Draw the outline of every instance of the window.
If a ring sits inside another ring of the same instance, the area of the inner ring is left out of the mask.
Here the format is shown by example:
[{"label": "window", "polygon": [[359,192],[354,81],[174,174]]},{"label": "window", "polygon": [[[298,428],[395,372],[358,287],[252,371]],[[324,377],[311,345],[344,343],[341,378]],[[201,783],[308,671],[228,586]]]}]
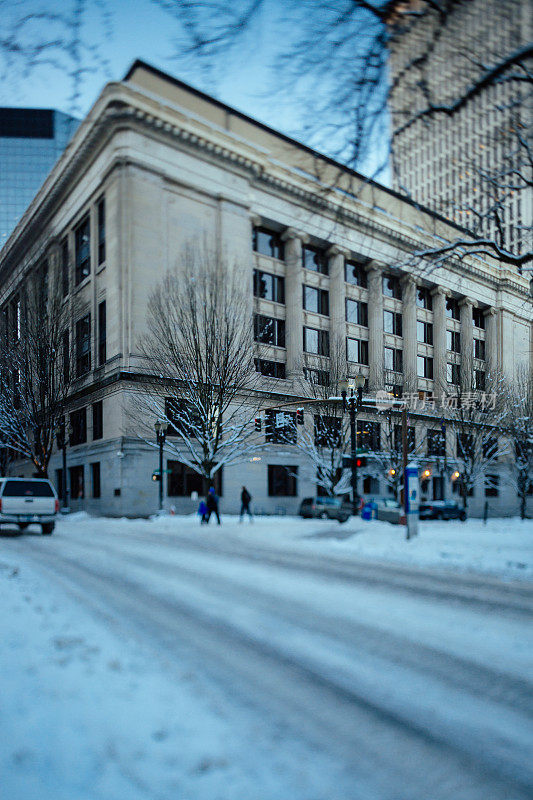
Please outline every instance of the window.
[{"label": "window", "polygon": [[447,371],[447,382],[456,386],[460,385],[460,366],[456,364],[451,363],[447,363],[446,367]]},{"label": "window", "polygon": [[88,215],[84,220],[79,224],[75,230],[75,281],[77,285],[90,275],[90,220]]},{"label": "window", "polygon": [[382,313],[384,313],[384,331],[387,333],[391,333],[402,337],[402,314],[386,310]]},{"label": "window", "polygon": [[296,417],[296,412],[288,412],[280,410],[271,409],[265,412],[265,438],[267,443],[274,443],[295,444],[297,440]]},{"label": "window", "polygon": [[77,465],[69,468],[71,499],[74,500],[84,499],[85,495],[84,488],[84,465]]},{"label": "window", "polygon": [[281,234],[263,227],[256,227],[253,231],[253,251],[280,260],[284,259],[284,244],[281,238]]},{"label": "window", "polygon": [[94,462],[90,464],[91,470],[91,474],[92,496],[95,499],[99,499],[101,496],[100,466],[100,462]]},{"label": "window", "polygon": [[[394,449],[400,453],[403,449],[403,433],[402,424],[394,425],[393,440]],[[407,426],[407,442],[408,452],[414,452],[416,448],[416,441],[415,426]]]},{"label": "window", "polygon": [[65,297],[69,294],[69,256],[68,239],[65,237],[62,242],[61,247],[61,263],[62,285],[62,296]]},{"label": "window", "polygon": [[334,448],[340,448],[342,441],[342,420],[336,417],[319,415],[314,415],[314,436],[315,446],[319,447]]},{"label": "window", "polygon": [[352,361],[361,364],[368,365],[369,361],[368,348],[368,341],[348,337],[346,341],[347,345],[346,356],[348,361]]},{"label": "window", "polygon": [[379,487],[380,489],[379,479],[372,476],[367,475],[363,475],[362,488],[363,494],[375,495],[379,494]]},{"label": "window", "polygon": [[98,306],[98,362],[99,366],[103,365],[106,360],[106,301],[102,301]]},{"label": "window", "polygon": [[20,297],[17,295],[12,302],[12,311],[11,315],[12,329],[12,338],[14,342],[18,342],[21,337],[22,328],[21,323],[21,304]]},{"label": "window", "polygon": [[285,303],[284,284],[284,278],[276,275],[258,270],[254,270],[253,275],[253,284],[254,296],[259,298],[268,300],[279,303]]},{"label": "window", "polygon": [[103,438],[103,401],[98,401],[92,404],[92,426],[93,424],[92,436],[93,440],[97,440]]},{"label": "window", "polygon": [[303,330],[304,338],[304,352],[325,356],[329,356],[329,332],[306,327]]},{"label": "window", "polygon": [[368,303],[350,299],[346,299],[346,320],[349,322],[361,325],[368,328]]},{"label": "window", "polygon": [[385,369],[397,372],[402,372],[403,366],[403,357],[402,350],[386,347],[384,349],[384,365]]},{"label": "window", "polygon": [[328,291],[304,285],[303,288],[303,309],[325,315],[329,315],[329,293]]},{"label": "window", "polygon": [[65,330],[62,336],[62,356],[63,378],[64,385],[65,387],[69,384],[70,380],[70,359],[71,361],[70,345],[69,341],[70,341],[69,331]]},{"label": "window", "polygon": [[485,314],[483,309],[473,308],[473,326],[474,326],[480,329],[485,329]]},{"label": "window", "polygon": [[459,303],[457,299],[453,298],[447,298],[446,303],[446,316],[452,319],[459,320],[460,318],[460,312]]},{"label": "window", "polygon": [[474,454],[474,439],[472,435],[473,434],[459,433],[456,438],[457,456],[460,458],[467,459]]},{"label": "window", "polygon": [[174,436],[181,435],[185,437],[192,438],[197,437],[199,431],[203,430],[203,423],[199,411],[184,399],[172,397],[167,397],[165,400],[165,417],[169,424],[166,436]]},{"label": "window", "polygon": [[284,363],[260,359],[254,358],[255,370],[264,376],[273,378],[284,379],[286,376],[286,367]]},{"label": "window", "polygon": [[101,198],[97,206],[98,236],[98,266],[104,263],[106,259],[106,235],[105,202],[105,198]]},{"label": "window", "polygon": [[383,275],[383,293],[385,296],[401,300],[402,294],[400,279],[396,276],[391,276]]},{"label": "window", "polygon": [[293,497],[297,495],[297,479],[298,467],[289,465],[268,465],[268,496],[288,496]]},{"label": "window", "polygon": [[461,353],[461,344],[460,333],[455,331],[447,330],[446,333],[446,345],[448,350],[452,352]]},{"label": "window", "polygon": [[260,315],[254,315],[254,337],[255,341],[262,343],[281,347],[285,347],[285,321]]},{"label": "window", "polygon": [[419,320],[417,322],[417,337],[418,341],[426,344],[433,345],[433,323],[424,322]]},{"label": "window", "polygon": [[70,437],[70,446],[75,446],[81,444],[86,443],[87,439],[87,421],[86,408],[84,407],[76,411],[75,411],[70,414],[70,424],[72,428],[72,433]]},{"label": "window", "polygon": [[439,456],[443,457],[445,454],[445,435],[442,430],[427,430],[427,456]]},{"label": "window", "polygon": [[80,377],[90,371],[91,367],[91,320],[90,313],[76,323],[76,377]]},{"label": "window", "polygon": [[486,385],[486,375],[485,371],[481,370],[474,370],[475,385],[475,389],[481,391],[485,391]]},{"label": "window", "polygon": [[433,358],[421,356],[417,356],[417,376],[423,378],[429,379],[433,379]]},{"label": "window", "polygon": [[486,474],[484,482],[485,486],[485,497],[499,497],[499,490],[500,476],[493,474]]},{"label": "window", "polygon": [[419,287],[417,291],[416,298],[416,305],[421,308],[432,310],[433,306],[432,301],[433,300],[431,292],[428,288]]},{"label": "window", "polygon": [[328,371],[310,368],[304,368],[303,372],[304,374],[304,378],[308,381],[313,385],[328,386],[330,385],[330,376]]},{"label": "window", "polygon": [[474,357],[481,360],[485,360],[485,341],[478,339],[474,339]]},{"label": "window", "polygon": [[374,451],[380,451],[380,440],[381,434],[380,423],[357,419],[357,426],[356,437],[357,449],[361,448]]},{"label": "window", "polygon": [[[194,492],[201,496],[205,496],[209,488],[208,482],[205,478],[188,466],[178,461],[172,460],[167,460],[167,469],[169,470],[167,482],[167,495],[184,497],[189,496]],[[215,472],[213,480],[215,492],[218,496],[222,496],[223,492],[223,477],[222,466]]]},{"label": "window", "polygon": [[345,278],[346,282],[363,288],[367,288],[367,275],[366,271],[362,265],[356,262],[346,261],[345,264]]},{"label": "window", "polygon": [[322,250],[318,248],[306,245],[302,249],[302,263],[304,268],[326,275],[328,274],[328,259],[326,253]]}]

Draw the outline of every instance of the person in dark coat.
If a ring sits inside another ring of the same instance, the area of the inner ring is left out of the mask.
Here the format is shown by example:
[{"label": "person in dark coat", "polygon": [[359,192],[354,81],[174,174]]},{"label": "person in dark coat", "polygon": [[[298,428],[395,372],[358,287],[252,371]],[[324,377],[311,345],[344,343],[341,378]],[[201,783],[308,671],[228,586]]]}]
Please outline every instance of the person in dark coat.
[{"label": "person in dark coat", "polygon": [[220,525],[220,519],[218,507],[218,498],[215,492],[213,486],[209,490],[206,500],[207,510],[206,523],[209,523],[210,518],[213,513],[215,514],[217,520],[217,524]]},{"label": "person in dark coat", "polygon": [[250,503],[252,498],[244,485],[241,492],[241,501],[240,520],[241,524],[245,513],[247,513],[251,522],[253,522],[253,517],[250,508]]}]

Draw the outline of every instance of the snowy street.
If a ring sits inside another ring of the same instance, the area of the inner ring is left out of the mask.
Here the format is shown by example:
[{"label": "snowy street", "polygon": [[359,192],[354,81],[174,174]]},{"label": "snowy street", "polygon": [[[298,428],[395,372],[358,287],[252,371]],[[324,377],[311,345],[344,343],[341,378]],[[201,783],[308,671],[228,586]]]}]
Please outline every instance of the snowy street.
[{"label": "snowy street", "polygon": [[3,531],[0,540],[0,583],[3,601],[0,708],[0,800],[387,800],[526,800],[533,791],[533,643],[532,522],[492,520],[485,529],[479,521],[422,524],[419,540],[406,544],[402,527],[353,520],[343,526],[328,521],[270,518],[243,525],[227,516],[221,526],[200,527],[195,518],[163,518],[147,521],[92,519],[82,514],[60,520],[52,537]]}]

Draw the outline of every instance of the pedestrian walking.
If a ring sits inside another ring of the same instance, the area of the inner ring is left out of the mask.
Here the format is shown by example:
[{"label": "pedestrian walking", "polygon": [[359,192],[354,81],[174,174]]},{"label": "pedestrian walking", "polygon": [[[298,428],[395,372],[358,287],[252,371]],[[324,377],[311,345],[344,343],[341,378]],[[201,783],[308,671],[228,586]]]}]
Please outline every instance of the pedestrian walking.
[{"label": "pedestrian walking", "polygon": [[199,505],[197,513],[200,518],[200,525],[207,524],[207,513],[208,511],[206,502],[202,499]]},{"label": "pedestrian walking", "polygon": [[220,525],[220,519],[218,507],[219,498],[216,495],[213,487],[211,487],[208,492],[206,500],[207,512],[206,520],[206,524],[209,523],[210,518],[211,514],[215,514],[217,520],[217,524]]},{"label": "pedestrian walking", "polygon": [[250,522],[253,522],[253,516],[250,509],[250,503],[252,499],[251,495],[247,490],[245,486],[242,486],[241,496],[241,500],[240,521],[242,523],[245,513],[247,513],[249,517]]}]

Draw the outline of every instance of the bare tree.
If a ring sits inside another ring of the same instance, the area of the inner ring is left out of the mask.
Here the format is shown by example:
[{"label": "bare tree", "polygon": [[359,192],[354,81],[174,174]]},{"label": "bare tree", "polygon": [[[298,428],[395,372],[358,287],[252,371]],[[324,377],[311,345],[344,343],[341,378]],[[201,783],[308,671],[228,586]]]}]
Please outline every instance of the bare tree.
[{"label": "bare tree", "polygon": [[148,332],[141,342],[141,351],[146,360],[147,372],[144,385],[136,397],[132,414],[134,422],[144,440],[153,445],[151,426],[156,417],[169,425],[166,448],[182,462],[211,482],[221,467],[245,461],[258,446],[254,426],[257,404],[254,393],[257,384],[252,345],[252,310],[240,273],[218,253],[188,247],[174,272],[167,275],[149,299],[147,317]]},{"label": "bare tree", "polygon": [[45,258],[19,287],[18,291],[3,308],[0,336],[0,446],[7,448],[14,457],[30,459],[39,476],[47,476],[48,466],[53,450],[55,436],[63,422],[72,373],[69,340],[69,308],[63,303],[59,271],[54,263],[48,269],[48,262]]},{"label": "bare tree", "polygon": [[519,371],[514,382],[505,389],[506,412],[505,419],[505,432],[512,452],[511,466],[514,476],[517,494],[520,504],[520,515],[523,520],[526,515],[526,505],[527,497],[533,487],[533,376],[524,369]]}]

